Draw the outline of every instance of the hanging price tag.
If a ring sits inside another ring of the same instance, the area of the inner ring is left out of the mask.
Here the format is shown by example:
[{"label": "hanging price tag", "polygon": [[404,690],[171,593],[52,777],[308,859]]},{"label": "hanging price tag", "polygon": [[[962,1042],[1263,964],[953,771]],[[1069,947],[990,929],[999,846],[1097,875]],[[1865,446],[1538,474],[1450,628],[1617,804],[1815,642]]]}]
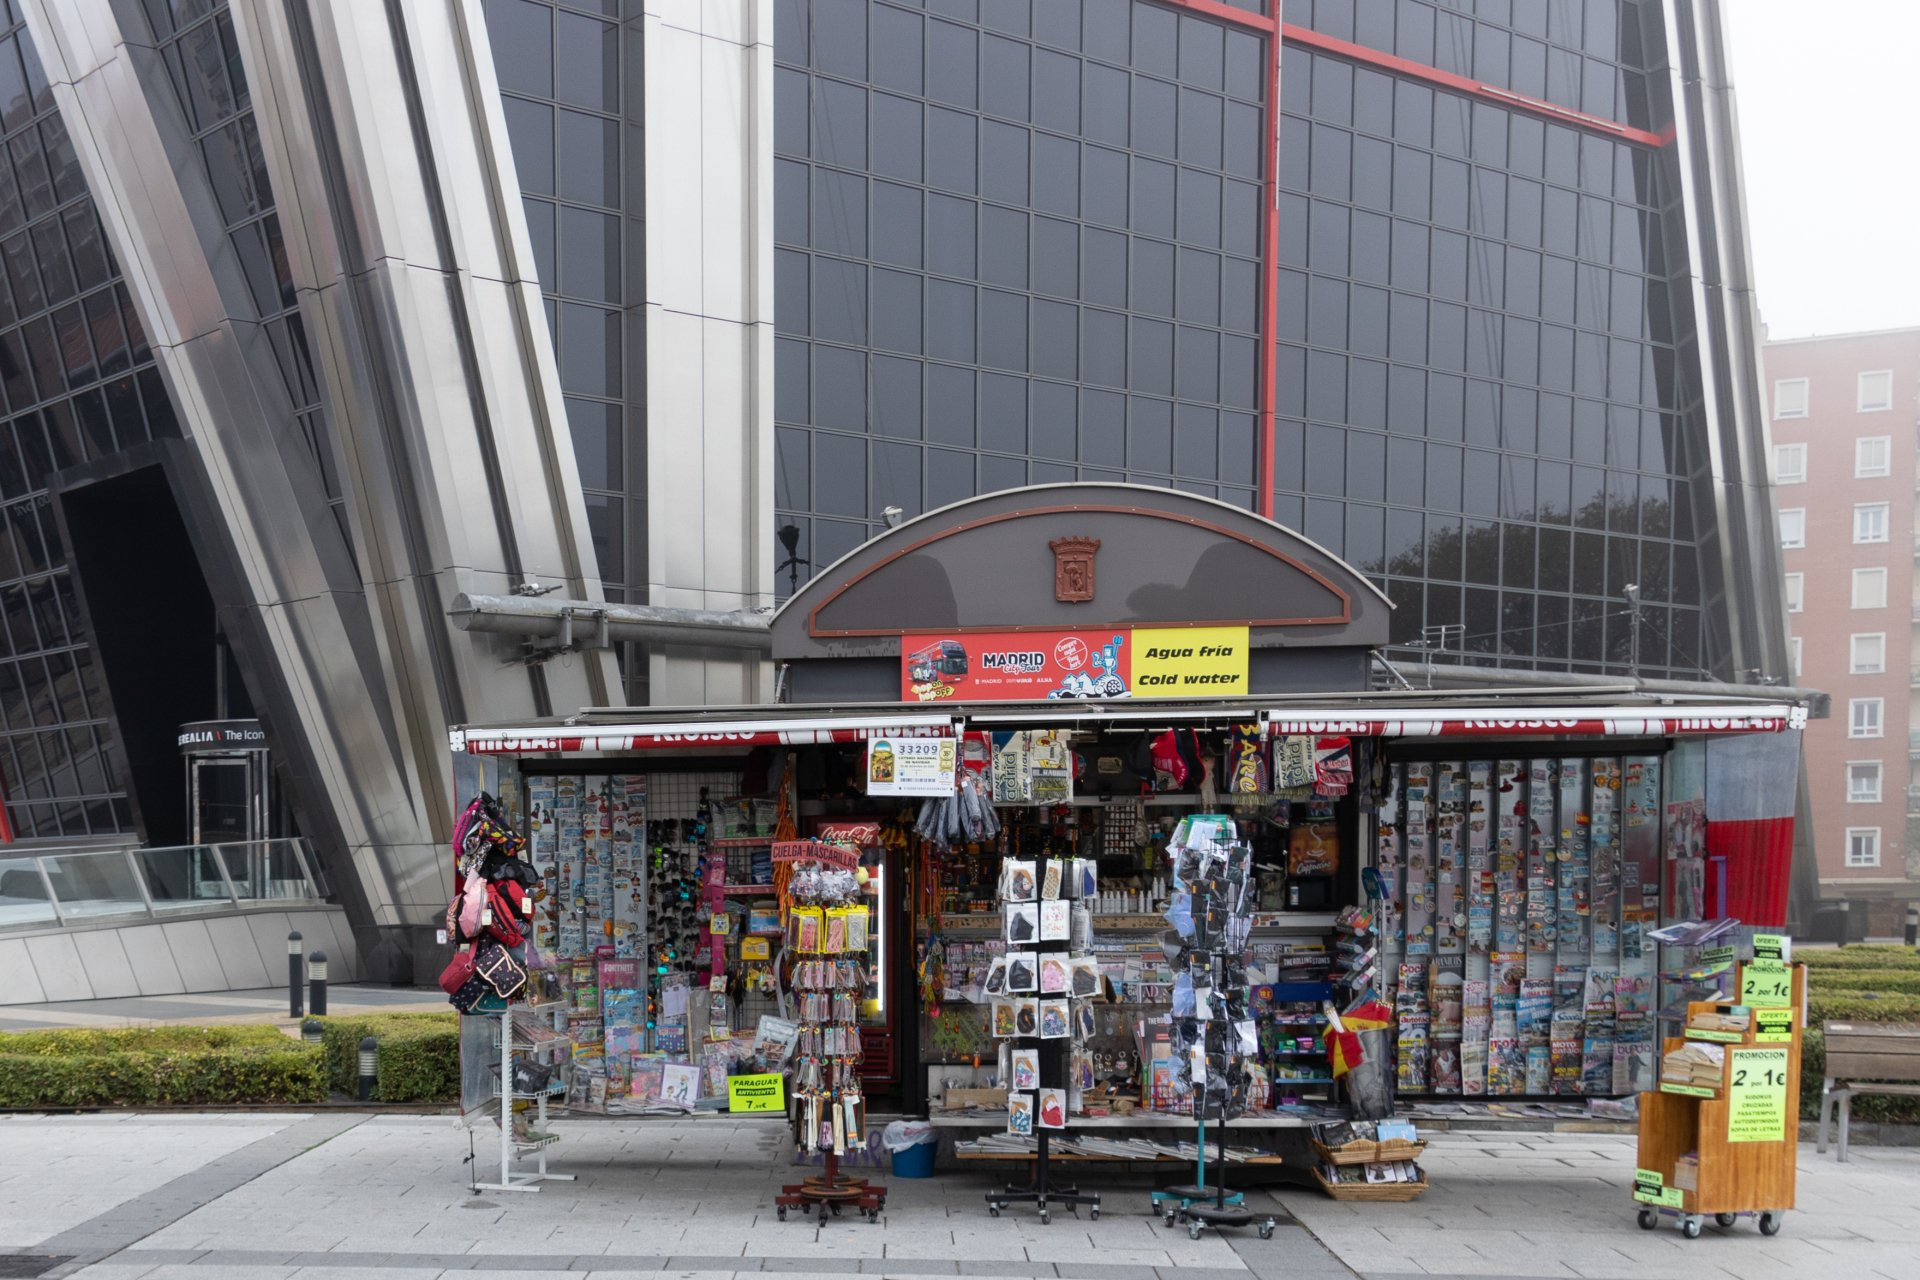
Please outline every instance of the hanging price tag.
[{"label": "hanging price tag", "polygon": [[1786,1133],[1786,1119],[1789,1049],[1769,1048],[1731,1049],[1729,1073],[1728,1135],[1729,1143],[1782,1141]]},{"label": "hanging price tag", "polygon": [[1777,960],[1757,959],[1743,967],[1740,995],[1740,1004],[1777,1007],[1788,1004],[1792,997],[1792,980],[1788,966]]},{"label": "hanging price tag", "polygon": [[1756,959],[1767,959],[1784,962],[1788,957],[1788,940],[1785,935],[1757,934],[1753,937],[1754,954]]}]

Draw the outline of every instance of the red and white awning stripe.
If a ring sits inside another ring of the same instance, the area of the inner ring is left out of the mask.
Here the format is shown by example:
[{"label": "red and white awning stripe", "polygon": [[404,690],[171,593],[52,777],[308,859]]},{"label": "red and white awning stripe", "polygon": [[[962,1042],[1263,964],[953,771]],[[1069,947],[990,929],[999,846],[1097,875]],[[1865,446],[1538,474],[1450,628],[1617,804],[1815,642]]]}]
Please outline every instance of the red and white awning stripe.
[{"label": "red and white awning stripe", "polygon": [[1396,718],[1357,717],[1340,709],[1290,709],[1269,714],[1266,727],[1270,736],[1493,737],[1552,736],[1642,737],[1777,733],[1805,727],[1807,712],[1802,706],[1775,705],[1675,707],[1653,716],[1648,707],[1585,707],[1558,709],[1453,708],[1407,712]]},{"label": "red and white awning stripe", "polygon": [[[1395,711],[1365,706],[1306,707],[1247,714],[1246,720],[1263,719],[1269,737],[1297,735],[1406,738],[1625,737],[1705,736],[1777,733],[1806,726],[1806,708],[1786,703],[1659,708],[1597,705],[1563,708],[1446,707]],[[452,751],[484,755],[539,755],[622,754],[647,751],[859,743],[877,737],[951,737],[968,723],[965,714],[919,716],[882,713],[874,716],[754,717],[668,723],[589,725],[534,725],[455,729],[449,734]],[[992,712],[979,719],[997,725],[1018,722],[1035,728],[1096,719],[1089,704],[1075,701],[1018,712]],[[1131,703],[1115,719],[1141,710]],[[1179,710],[1164,713],[1177,720]]]},{"label": "red and white awning stripe", "polygon": [[449,733],[452,751],[486,755],[587,754],[724,747],[785,746],[859,743],[874,737],[950,737],[957,731],[952,717],[912,717],[872,723],[843,719],[755,719],[669,724],[545,727],[540,726],[455,729]]}]

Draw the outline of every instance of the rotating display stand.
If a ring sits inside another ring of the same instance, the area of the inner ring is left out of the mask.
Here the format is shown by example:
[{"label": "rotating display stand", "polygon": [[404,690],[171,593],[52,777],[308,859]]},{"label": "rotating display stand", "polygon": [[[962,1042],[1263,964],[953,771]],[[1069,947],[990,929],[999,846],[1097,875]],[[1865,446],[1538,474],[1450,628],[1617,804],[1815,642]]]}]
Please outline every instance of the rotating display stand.
[{"label": "rotating display stand", "polygon": [[808,840],[775,843],[774,862],[796,864],[789,884],[794,903],[787,910],[787,951],[793,956],[791,982],[799,1027],[791,1079],[791,1118],[798,1151],[822,1154],[822,1172],[783,1186],[774,1199],[778,1219],[786,1221],[790,1209],[801,1209],[803,1218],[816,1213],[821,1224],[850,1205],[873,1223],[884,1209],[888,1188],[842,1172],[839,1161],[849,1148],[864,1142],[866,1116],[858,1069],[863,1056],[857,1013],[867,985],[868,908],[851,864],[858,863],[858,850]]},{"label": "rotating display stand", "polygon": [[1251,926],[1253,876],[1251,847],[1238,841],[1231,818],[1206,814],[1184,819],[1168,846],[1176,865],[1169,948],[1177,938],[1172,1045],[1193,1098],[1197,1151],[1196,1183],[1167,1187],[1153,1194],[1153,1204],[1169,1226],[1184,1220],[1190,1238],[1198,1239],[1205,1228],[1257,1226],[1261,1239],[1271,1238],[1277,1220],[1246,1209],[1243,1194],[1228,1192],[1221,1177],[1208,1186],[1205,1161],[1206,1121],[1210,1111],[1223,1122],[1245,1108],[1248,1081],[1247,1056],[1257,1050],[1257,1035],[1248,1004],[1248,984],[1243,962]]},{"label": "rotating display stand", "polygon": [[[1099,1217],[1100,1196],[1071,1184],[1056,1185],[1051,1178],[1050,1133],[1065,1129],[1067,1117],[1091,1070],[1075,1047],[1083,1038],[1098,980],[1075,976],[1098,972],[1090,956],[1074,957],[1076,930],[1090,943],[1091,919],[1084,901],[1094,884],[1092,861],[1060,856],[1032,861],[1010,857],[1003,861],[1000,892],[1007,955],[996,1006],[1011,1005],[1012,1035],[1002,1035],[1003,1082],[1008,1086],[1009,1132],[1035,1135],[1038,1147],[1029,1183],[1013,1183],[984,1195],[992,1218],[1012,1204],[1034,1203],[1041,1223],[1050,1223],[1053,1205],[1089,1206],[1091,1220]],[[1000,1008],[995,1009],[996,1034],[1008,1030]],[[1048,982],[1043,975],[1065,974],[1065,981]]]}]

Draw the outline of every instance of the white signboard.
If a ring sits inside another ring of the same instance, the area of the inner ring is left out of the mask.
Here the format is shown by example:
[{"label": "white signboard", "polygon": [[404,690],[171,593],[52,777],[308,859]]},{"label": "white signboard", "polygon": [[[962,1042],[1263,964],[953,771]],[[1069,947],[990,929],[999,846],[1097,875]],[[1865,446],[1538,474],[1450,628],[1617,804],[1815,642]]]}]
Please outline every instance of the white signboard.
[{"label": "white signboard", "polygon": [[868,743],[866,792],[870,795],[932,796],[953,794],[956,785],[957,739],[950,737],[936,738],[873,738]]}]

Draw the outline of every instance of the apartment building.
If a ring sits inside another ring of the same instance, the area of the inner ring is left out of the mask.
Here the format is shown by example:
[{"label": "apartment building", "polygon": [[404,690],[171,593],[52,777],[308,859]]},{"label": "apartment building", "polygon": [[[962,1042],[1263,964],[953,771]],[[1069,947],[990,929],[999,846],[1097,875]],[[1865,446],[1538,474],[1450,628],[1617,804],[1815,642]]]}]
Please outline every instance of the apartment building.
[{"label": "apartment building", "polygon": [[1834,715],[1807,727],[1805,757],[1822,895],[1864,905],[1870,933],[1896,932],[1907,901],[1920,893],[1913,876],[1920,863],[1920,638],[1913,623],[1920,615],[1913,562],[1920,556],[1920,528],[1916,528],[1916,407],[1920,378],[1920,328],[1767,342],[1763,356],[1769,392],[1776,503],[1783,554],[1791,656],[1797,683],[1831,692]]}]

